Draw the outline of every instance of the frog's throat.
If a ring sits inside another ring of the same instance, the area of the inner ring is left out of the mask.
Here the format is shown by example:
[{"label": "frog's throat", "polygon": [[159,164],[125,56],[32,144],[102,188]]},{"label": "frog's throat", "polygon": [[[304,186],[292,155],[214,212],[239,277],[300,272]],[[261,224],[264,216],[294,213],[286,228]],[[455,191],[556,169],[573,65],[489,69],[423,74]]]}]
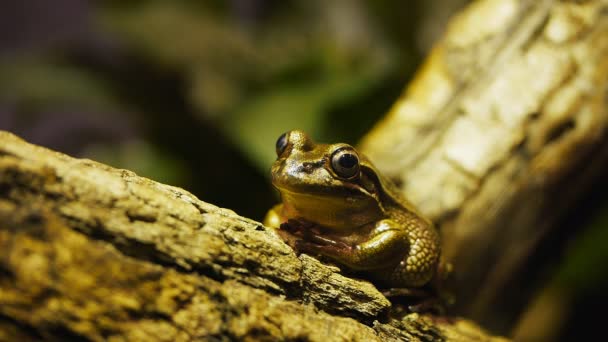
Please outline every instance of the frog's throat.
[{"label": "frog's throat", "polygon": [[324,195],[294,192],[284,189],[280,189],[283,204],[282,217],[289,219],[304,219],[330,229],[340,231],[352,230],[378,220],[382,218],[382,210],[377,202],[374,198],[370,197],[335,195],[328,194]]}]

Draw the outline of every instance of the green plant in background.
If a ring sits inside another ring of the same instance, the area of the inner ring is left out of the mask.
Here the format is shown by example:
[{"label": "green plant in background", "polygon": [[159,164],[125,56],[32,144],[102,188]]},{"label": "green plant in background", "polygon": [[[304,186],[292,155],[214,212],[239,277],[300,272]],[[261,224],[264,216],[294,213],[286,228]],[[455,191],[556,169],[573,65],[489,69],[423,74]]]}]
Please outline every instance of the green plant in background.
[{"label": "green plant in background", "polygon": [[[262,170],[266,170],[273,158],[273,143],[277,136],[284,131],[297,127],[311,132],[315,137],[323,139],[341,139],[327,124],[327,117],[337,105],[360,98],[380,87],[386,79],[391,79],[400,65],[396,46],[382,37],[377,21],[370,17],[363,1],[339,2],[307,1],[292,1],[285,4],[285,9],[270,13],[254,24],[246,25],[213,6],[205,6],[192,2],[176,2],[144,1],[135,6],[114,5],[104,8],[102,17],[106,27],[121,36],[131,46],[145,54],[153,63],[184,73],[189,88],[185,96],[201,118],[212,120]],[[368,128],[360,125],[383,114],[393,99],[385,99],[384,108],[357,112],[340,124],[346,128],[337,132],[348,131],[348,126],[361,133]]]},{"label": "green plant in background", "polygon": [[[386,111],[403,87],[405,70],[413,71],[415,53],[410,45],[387,38],[388,24],[381,16],[388,13],[374,9],[375,4],[364,1],[333,2],[315,1],[289,1],[270,6],[250,19],[234,9],[235,2],[212,1],[208,2],[143,0],[135,2],[105,1],[90,7],[91,13],[80,13],[87,19],[83,36],[62,41],[41,50],[26,51],[0,61],[0,91],[20,112],[64,108],[120,113],[139,126],[141,121],[156,120],[151,113],[164,111],[158,107],[159,95],[168,103],[184,102],[186,107],[171,106],[177,112],[164,115],[195,116],[202,125],[214,125],[264,174],[273,158],[273,143],[279,134],[294,127],[304,129],[319,140],[355,142]],[[131,77],[130,82],[125,82],[124,71],[138,69]],[[140,93],[149,92],[138,99],[132,95],[138,88]],[[176,87],[172,93],[162,92],[163,87]],[[120,148],[120,143],[113,141],[112,146]],[[166,75],[174,81],[165,83]],[[382,6],[390,8],[390,0]],[[148,88],[157,90],[155,95]]]},{"label": "green plant in background", "polygon": [[[4,103],[9,103],[20,124],[10,129],[32,141],[76,155],[84,156],[133,170],[139,174],[187,188],[210,201],[258,218],[272,201],[270,188],[263,179],[274,156],[274,141],[281,132],[298,127],[306,130],[319,140],[355,142],[388,108],[402,89],[407,72],[413,70],[413,50],[384,33],[388,30],[380,11],[374,12],[367,1],[330,2],[297,0],[263,6],[264,1],[256,3],[262,10],[250,15],[234,8],[239,1],[173,1],[140,0],[135,2],[107,1],[79,7],[79,12],[70,12],[72,4],[60,2],[53,6],[64,6],[75,34],[38,40],[55,42],[23,50],[0,60],[0,92]],[[65,122],[54,126],[55,138],[70,137],[70,148],[31,136],[27,129],[45,121]],[[231,196],[235,191],[257,196],[258,209],[248,199]],[[185,166],[170,172],[172,166],[160,164],[169,160]],[[101,131],[123,133],[90,140]],[[143,153],[133,153],[133,143],[147,146]],[[52,119],[55,111],[69,112],[69,121],[63,116]],[[39,28],[40,34],[53,33],[51,28]],[[243,157],[256,168],[244,166]]]}]

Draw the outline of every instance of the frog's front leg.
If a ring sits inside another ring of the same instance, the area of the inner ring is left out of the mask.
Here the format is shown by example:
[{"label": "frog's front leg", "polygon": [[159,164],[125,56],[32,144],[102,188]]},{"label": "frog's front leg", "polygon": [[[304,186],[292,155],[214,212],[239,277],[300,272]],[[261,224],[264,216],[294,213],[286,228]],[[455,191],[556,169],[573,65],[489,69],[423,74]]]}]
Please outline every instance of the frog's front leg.
[{"label": "frog's front leg", "polygon": [[282,240],[291,247],[295,250],[295,246],[296,240],[300,238],[292,234],[288,231],[282,230],[281,227],[283,219],[281,215],[283,204],[277,204],[269,210],[265,217],[263,221],[264,226],[274,229],[272,231]]},{"label": "frog's front leg", "polygon": [[348,245],[341,241],[328,240],[327,238],[298,240],[296,243],[298,250],[305,252],[317,253],[333,259],[355,270],[374,270],[388,266],[399,262],[408,249],[408,241],[406,232],[394,221],[390,219],[385,219],[376,223],[375,227],[370,234],[370,238],[362,243],[355,245]]},{"label": "frog's front leg", "polygon": [[282,221],[281,216],[278,214],[282,211],[283,204],[277,204],[270,209],[266,215],[263,221],[264,226],[271,227],[269,228],[279,229]]}]

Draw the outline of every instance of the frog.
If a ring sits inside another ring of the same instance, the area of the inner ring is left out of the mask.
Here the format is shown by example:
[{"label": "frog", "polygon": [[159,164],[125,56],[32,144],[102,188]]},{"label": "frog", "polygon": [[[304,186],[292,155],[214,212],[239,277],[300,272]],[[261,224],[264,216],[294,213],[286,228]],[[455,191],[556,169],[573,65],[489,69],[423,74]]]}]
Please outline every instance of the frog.
[{"label": "frog", "polygon": [[264,220],[264,225],[273,228],[296,252],[321,256],[351,271],[364,273],[387,288],[415,290],[426,286],[435,279],[439,268],[441,251],[439,233],[431,221],[423,216],[401,193],[397,187],[380,173],[367,157],[347,143],[324,144],[315,142],[302,130],[292,130],[280,135],[276,142],[276,159],[271,167],[271,182],[281,195],[281,202],[270,209]]}]

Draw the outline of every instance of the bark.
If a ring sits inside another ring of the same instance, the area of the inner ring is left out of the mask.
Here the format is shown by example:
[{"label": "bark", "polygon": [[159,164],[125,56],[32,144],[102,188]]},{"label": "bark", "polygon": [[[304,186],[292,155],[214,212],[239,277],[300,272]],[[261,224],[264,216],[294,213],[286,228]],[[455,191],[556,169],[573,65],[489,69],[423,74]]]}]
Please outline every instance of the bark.
[{"label": "bark", "polygon": [[307,255],[297,256],[280,238],[261,224],[199,200],[187,191],[142,178],[127,170],[120,170],[89,160],[76,159],[25,142],[7,132],[0,132],[0,281],[0,340],[139,340],[143,341],[230,340],[415,340],[424,341],[447,340],[497,341],[468,321],[413,314],[388,316],[392,305],[371,283],[341,275],[338,268],[326,265]]},{"label": "bark", "polygon": [[[361,148],[379,168],[399,183],[410,200],[442,228],[444,256],[454,264],[454,280],[460,312],[486,322],[502,309],[513,320],[527,299],[518,292],[535,277],[534,270],[522,273],[534,248],[552,231],[606,168],[608,153],[606,134],[608,114],[608,3],[604,0],[568,1],[534,0],[489,0],[476,2],[452,21],[441,43],[436,47],[415,79],[389,113],[362,141]],[[508,308],[498,306],[501,299],[511,302]],[[569,230],[575,233],[580,226],[571,226]]]}]

